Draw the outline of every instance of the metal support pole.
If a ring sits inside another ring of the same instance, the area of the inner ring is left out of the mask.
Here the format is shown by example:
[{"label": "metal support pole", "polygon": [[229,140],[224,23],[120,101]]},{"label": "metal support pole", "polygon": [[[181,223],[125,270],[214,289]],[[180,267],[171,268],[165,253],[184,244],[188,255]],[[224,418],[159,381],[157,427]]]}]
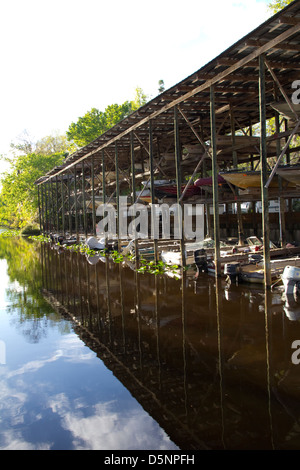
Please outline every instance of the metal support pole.
[{"label": "metal support pole", "polygon": [[[151,203],[151,233],[154,233],[154,227],[152,227],[152,224],[155,224],[155,216],[156,218],[155,209],[155,197],[154,184],[155,186],[154,179],[154,172],[153,149],[153,135],[152,122],[150,119],[149,124],[149,157],[150,177],[150,181]],[[154,259],[156,263],[158,261],[157,244],[157,239],[154,238]]]},{"label": "metal support pole", "polygon": [[[236,144],[235,131],[235,122],[234,118],[233,109],[231,105],[230,106],[230,112],[231,132],[232,150],[233,168],[237,168],[238,164],[237,153],[235,148]],[[238,237],[239,245],[244,245],[243,223],[241,209],[241,205],[239,201],[236,202],[237,206],[237,217],[238,233]],[[235,188],[235,194],[237,197],[237,191]]]},{"label": "metal support pole", "polygon": [[78,214],[78,210],[77,191],[77,168],[75,164],[74,169],[74,189],[75,207],[75,230],[77,238],[77,242],[79,239],[79,233]]},{"label": "metal support pole", "polygon": [[68,172],[67,175],[67,179],[68,197],[68,223],[70,236],[72,236],[72,219],[71,202],[71,196],[70,179],[71,173]]},{"label": "metal support pole", "polygon": [[184,266],[186,265],[186,261],[184,245],[183,226],[182,210],[183,208],[182,206],[183,204],[181,200],[181,186],[182,182],[181,167],[181,156],[180,137],[179,133],[178,112],[178,108],[176,105],[174,108],[174,135],[175,157],[176,175],[177,197],[178,214],[177,217],[178,228],[181,232],[180,240],[181,252],[182,265]]},{"label": "metal support pole", "polygon": [[[136,202],[136,193],[135,172],[135,163],[134,142],[134,135],[132,131],[130,134],[130,144],[131,164],[132,184],[132,203],[135,204]],[[135,246],[135,261],[138,262],[139,258],[139,252],[138,239],[136,236],[134,240]]]},{"label": "metal support pole", "polygon": [[41,208],[40,193],[40,189],[39,185],[37,185],[38,195],[38,204],[39,218],[39,222],[41,232],[42,230],[42,226],[41,217],[42,219],[41,212]]},{"label": "metal support pole", "polygon": [[[282,190],[282,179],[279,174],[278,176],[279,192],[279,225],[280,233],[279,238],[280,242],[280,246],[283,247],[286,245],[286,236],[285,213],[285,199],[281,196]],[[275,128],[276,134],[279,134],[280,130],[280,119],[279,114],[277,111],[275,114]],[[277,158],[278,158],[281,152],[280,141],[281,140],[277,139],[276,144],[276,148]]]},{"label": "metal support pole", "polygon": [[264,57],[262,54],[259,58],[259,97],[260,119],[260,152],[261,174],[261,191],[262,213],[262,224],[263,244],[264,266],[264,281],[267,288],[271,287],[270,257],[269,223],[268,193],[268,190],[265,185],[268,179],[267,166],[267,157],[266,134],[266,112],[265,89],[265,68]]},{"label": "metal support pole", "polygon": [[213,205],[214,231],[215,253],[215,273],[216,277],[221,276],[220,253],[220,237],[219,214],[219,206],[218,183],[217,153],[216,138],[215,108],[214,86],[210,86],[210,111],[211,133],[212,160],[212,166],[213,200]]},{"label": "metal support pole", "polygon": [[83,223],[85,236],[87,236],[87,212],[85,194],[85,174],[84,163],[83,161],[81,166],[82,168],[82,205],[83,219]]},{"label": "metal support pole", "polygon": [[102,188],[103,204],[105,204],[106,200],[106,188],[105,171],[105,154],[103,149],[102,152]]},{"label": "metal support pole", "polygon": [[92,188],[92,227],[93,235],[96,235],[96,216],[95,197],[95,184],[94,180],[95,176],[94,165],[94,156],[92,156],[91,170]]},{"label": "metal support pole", "polygon": [[56,175],[55,179],[55,183],[56,201],[56,216],[57,232],[59,235],[60,230],[59,215],[59,204],[58,187],[58,178]]},{"label": "metal support pole", "polygon": [[48,204],[49,200],[48,199],[48,184],[46,183],[43,184],[44,188],[45,204],[45,209],[46,229],[46,233],[49,233],[49,219]]},{"label": "metal support pole", "polygon": [[120,212],[119,195],[120,197],[119,190],[119,167],[118,156],[118,152],[117,141],[115,144],[115,162],[116,182],[116,190],[117,210],[117,221],[116,228],[117,232],[118,250],[120,249],[119,226],[120,228]]},{"label": "metal support pole", "polygon": [[64,237],[65,235],[65,206],[64,193],[64,189],[63,184],[64,186],[63,179],[63,174],[61,177],[61,195],[62,213],[62,230]]}]

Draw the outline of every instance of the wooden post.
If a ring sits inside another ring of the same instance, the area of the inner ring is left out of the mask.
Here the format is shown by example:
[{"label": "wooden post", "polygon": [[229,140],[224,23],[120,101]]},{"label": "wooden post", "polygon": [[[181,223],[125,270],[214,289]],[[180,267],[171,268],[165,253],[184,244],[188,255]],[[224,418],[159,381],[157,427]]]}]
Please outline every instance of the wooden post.
[{"label": "wooden post", "polygon": [[94,165],[94,156],[92,156],[91,169],[92,190],[92,229],[93,235],[96,235],[96,216],[95,197],[95,184],[94,180],[95,176]]},{"label": "wooden post", "polygon": [[85,189],[85,174],[84,163],[83,161],[81,166],[82,172],[82,203],[83,219],[83,223],[85,236],[87,236],[87,210],[86,206]]},{"label": "wooden post", "polygon": [[216,135],[215,110],[215,103],[214,88],[212,85],[210,88],[210,112],[211,134],[212,158],[212,170],[213,196],[214,228],[215,255],[215,273],[216,277],[221,276],[220,253],[220,237],[219,214],[219,208],[218,185],[218,175],[217,158]]},{"label": "wooden post", "polygon": [[267,157],[266,134],[266,112],[265,89],[265,68],[264,57],[262,54],[259,58],[259,97],[260,119],[260,152],[261,174],[261,191],[262,213],[262,226],[263,244],[264,266],[264,280],[266,288],[269,288],[271,285],[270,256],[269,222],[268,192],[268,190],[265,186],[268,179],[267,168]]}]

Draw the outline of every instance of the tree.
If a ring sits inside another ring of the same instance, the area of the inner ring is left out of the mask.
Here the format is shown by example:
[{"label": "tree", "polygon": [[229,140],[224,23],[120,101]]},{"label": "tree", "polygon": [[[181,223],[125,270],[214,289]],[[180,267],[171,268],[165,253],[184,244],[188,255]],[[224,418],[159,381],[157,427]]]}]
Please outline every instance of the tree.
[{"label": "tree", "polygon": [[34,183],[40,177],[49,171],[54,167],[62,163],[64,156],[60,153],[56,154],[44,155],[33,153],[16,156],[10,160],[11,168],[3,174],[1,181],[0,206],[0,224],[7,225],[16,228],[21,228],[29,224],[37,222],[38,199],[37,188]]},{"label": "tree", "polygon": [[278,12],[288,5],[288,4],[293,3],[291,2],[295,0],[273,0],[272,2],[268,4],[268,6],[272,13],[274,14]]},{"label": "tree", "polygon": [[108,130],[135,111],[147,102],[147,97],[141,88],[137,87],[135,97],[133,101],[125,101],[122,105],[115,104],[109,105],[103,112],[95,108],[93,108],[75,122],[71,123],[66,134],[68,140],[75,143],[77,146],[81,147],[86,145]]},{"label": "tree", "polygon": [[165,91],[165,89],[164,80],[159,80],[158,83],[159,87],[158,89],[159,93],[161,93]]}]

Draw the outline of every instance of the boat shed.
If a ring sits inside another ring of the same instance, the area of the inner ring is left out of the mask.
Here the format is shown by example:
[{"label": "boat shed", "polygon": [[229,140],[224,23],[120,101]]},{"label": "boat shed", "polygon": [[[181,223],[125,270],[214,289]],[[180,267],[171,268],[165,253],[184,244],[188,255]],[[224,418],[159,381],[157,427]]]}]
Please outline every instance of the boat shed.
[{"label": "boat shed", "polygon": [[[118,208],[120,194],[129,194],[132,202],[142,201],[143,192],[149,187],[148,202],[153,204],[157,199],[155,180],[173,181],[175,189],[171,199],[180,203],[191,201],[213,207],[212,224],[208,210],[206,219],[207,227],[215,241],[216,274],[219,274],[220,242],[220,225],[219,204],[235,204],[237,209],[235,215],[240,243],[243,236],[242,202],[262,201],[261,232],[264,242],[265,285],[270,286],[269,267],[269,220],[268,199],[277,199],[281,202],[278,218],[281,244],[285,242],[285,201],[300,197],[300,190],[298,184],[289,184],[278,174],[283,164],[297,163],[299,148],[294,142],[300,128],[300,71],[300,1],[296,0],[262,24],[194,73],[156,97],[90,143],[66,158],[61,166],[55,168],[36,181],[39,191],[40,223],[44,233],[56,232],[87,235],[96,233],[96,205],[114,200]],[[227,180],[226,175],[233,172],[242,165],[246,179],[246,171],[259,171],[260,178],[259,187],[242,188]],[[220,173],[227,183],[219,183]],[[268,122],[275,117],[273,127]],[[201,178],[207,181],[201,187]],[[274,185],[275,178],[279,180],[278,185]]]}]

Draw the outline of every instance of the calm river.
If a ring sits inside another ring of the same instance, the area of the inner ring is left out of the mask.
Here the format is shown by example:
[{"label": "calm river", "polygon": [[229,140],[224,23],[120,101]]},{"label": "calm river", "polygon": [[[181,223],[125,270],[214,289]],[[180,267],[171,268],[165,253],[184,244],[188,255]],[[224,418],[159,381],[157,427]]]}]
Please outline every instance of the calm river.
[{"label": "calm river", "polygon": [[60,251],[47,244],[19,238],[14,239],[0,237],[0,380],[0,449],[132,450],[273,449],[300,449],[300,366],[293,342],[300,339],[300,305],[286,300],[280,291],[266,294],[259,286],[227,286],[224,280],[217,281],[204,273],[196,282],[187,272],[182,279],[146,274],[138,274],[127,265],[117,264],[101,258],[90,258],[68,250]]}]

